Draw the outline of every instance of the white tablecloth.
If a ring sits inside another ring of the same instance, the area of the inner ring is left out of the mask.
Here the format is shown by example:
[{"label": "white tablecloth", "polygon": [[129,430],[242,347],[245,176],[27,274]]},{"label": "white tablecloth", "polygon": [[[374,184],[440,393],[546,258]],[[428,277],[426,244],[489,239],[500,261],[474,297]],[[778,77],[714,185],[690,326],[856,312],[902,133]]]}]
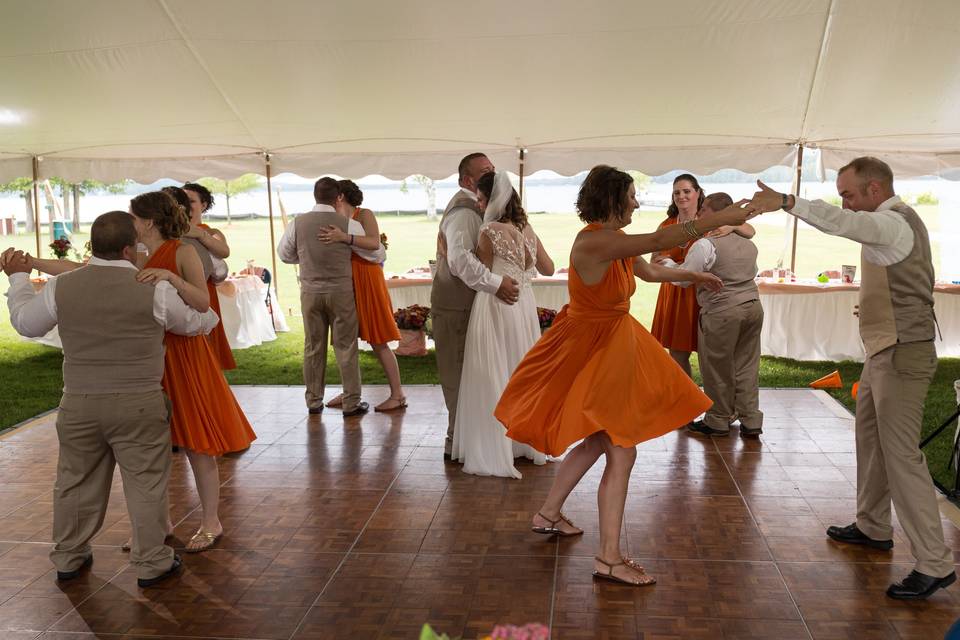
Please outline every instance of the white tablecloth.
[{"label": "white tablecloth", "polygon": [[[858,319],[853,314],[854,306],[858,304],[858,291],[856,287],[827,287],[820,288],[797,286],[795,292],[789,292],[790,285],[765,286],[761,283],[760,298],[765,315],[761,338],[761,354],[801,360],[821,360],[834,361],[845,360],[864,361],[865,354],[859,334]],[[960,294],[934,291],[935,311],[943,338],[937,335],[936,347],[939,357],[960,357]]]},{"label": "white tablecloth", "polygon": [[268,288],[258,276],[243,276],[230,278],[216,288],[221,308],[221,321],[232,349],[244,349],[277,339],[276,331],[289,331],[282,312],[273,297],[273,323],[269,311],[265,303]]},{"label": "white tablecloth", "polygon": [[[429,307],[431,305],[430,298],[432,279],[428,278],[399,278],[387,279],[387,286],[394,309],[401,309],[416,304]],[[533,288],[538,307],[558,310],[569,301],[566,273],[555,277],[534,279]]]}]

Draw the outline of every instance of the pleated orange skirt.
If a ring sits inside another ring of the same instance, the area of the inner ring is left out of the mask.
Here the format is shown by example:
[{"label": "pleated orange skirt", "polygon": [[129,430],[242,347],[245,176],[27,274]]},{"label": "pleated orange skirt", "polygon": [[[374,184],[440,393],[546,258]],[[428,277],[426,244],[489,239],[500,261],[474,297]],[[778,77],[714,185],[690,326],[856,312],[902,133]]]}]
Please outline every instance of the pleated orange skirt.
[{"label": "pleated orange skirt", "polygon": [[391,301],[381,266],[363,259],[355,254],[352,257],[352,270],[359,328],[359,337],[371,345],[381,344],[400,340],[400,334],[395,321]]},{"label": "pleated orange skirt", "polygon": [[223,327],[221,308],[216,287],[212,282],[208,280],[207,285],[210,298],[210,306],[222,320],[207,337],[208,342],[222,370],[232,370],[237,368],[236,362],[232,354],[232,351]]}]

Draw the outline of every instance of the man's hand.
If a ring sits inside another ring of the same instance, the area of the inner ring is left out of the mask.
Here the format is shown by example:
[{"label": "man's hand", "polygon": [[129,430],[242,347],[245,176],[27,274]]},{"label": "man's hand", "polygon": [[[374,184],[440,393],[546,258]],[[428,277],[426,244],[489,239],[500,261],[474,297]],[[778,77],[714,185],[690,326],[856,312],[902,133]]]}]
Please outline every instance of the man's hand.
[{"label": "man's hand", "polygon": [[853,314],[854,316],[859,318],[860,316],[860,305],[854,305],[854,309]]},{"label": "man's hand", "polygon": [[712,273],[700,272],[702,273],[695,273],[693,279],[697,286],[702,287],[710,291],[716,292],[723,288],[723,283],[721,279]]},{"label": "man's hand", "polygon": [[520,292],[519,283],[507,276],[503,276],[500,287],[496,293],[497,297],[506,303],[511,305],[516,303],[518,301]]},{"label": "man's hand", "polygon": [[29,274],[31,270],[31,265],[30,261],[26,259],[23,252],[11,248],[4,251],[0,258],[0,263],[5,274],[9,276],[15,273],[22,273]]},{"label": "man's hand", "polygon": [[[757,183],[759,190],[753,196],[750,202],[753,208],[763,212],[773,212],[781,209],[783,202],[783,194],[773,190],[758,179]],[[788,196],[788,204],[792,204],[793,200],[793,196]]]}]

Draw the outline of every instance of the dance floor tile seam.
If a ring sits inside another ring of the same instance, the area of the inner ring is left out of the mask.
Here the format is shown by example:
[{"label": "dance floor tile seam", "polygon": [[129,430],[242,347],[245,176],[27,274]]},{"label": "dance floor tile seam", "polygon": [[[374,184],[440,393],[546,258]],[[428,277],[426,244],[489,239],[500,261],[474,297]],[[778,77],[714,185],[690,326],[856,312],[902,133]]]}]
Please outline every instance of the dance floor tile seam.
[{"label": "dance floor tile seam", "polygon": [[[154,638],[262,640],[301,638],[416,638],[424,621],[454,637],[474,638],[489,633],[495,623],[541,622],[551,626],[553,638],[751,638],[938,637],[960,613],[960,592],[942,591],[924,603],[901,603],[884,597],[886,585],[908,573],[913,561],[897,520],[892,553],[837,545],[824,538],[825,526],[850,522],[855,512],[855,464],[852,417],[826,395],[804,390],[763,390],[760,403],[769,420],[760,440],[698,438],[681,430],[639,446],[621,537],[626,550],[660,580],[656,587],[636,589],[593,580],[590,575],[598,541],[596,495],[603,469],[602,461],[587,473],[567,502],[566,513],[586,531],[580,539],[548,539],[529,532],[529,519],[544,500],[558,466],[517,462],[522,481],[471,476],[441,459],[446,417],[439,387],[409,387],[410,410],[403,414],[343,418],[337,411],[306,417],[300,387],[235,387],[236,395],[262,437],[247,451],[221,459],[221,517],[227,532],[214,552],[184,556],[185,574],[155,589],[140,591],[119,545],[130,532],[119,482],[115,480],[103,531],[92,541],[96,559],[92,572],[73,583],[57,584],[48,558],[57,441],[52,413],[0,438],[0,638]],[[199,508],[189,468],[181,454],[174,458],[170,497],[176,524],[174,545],[180,549],[199,523]],[[945,519],[947,542],[960,551],[960,531]]]}]

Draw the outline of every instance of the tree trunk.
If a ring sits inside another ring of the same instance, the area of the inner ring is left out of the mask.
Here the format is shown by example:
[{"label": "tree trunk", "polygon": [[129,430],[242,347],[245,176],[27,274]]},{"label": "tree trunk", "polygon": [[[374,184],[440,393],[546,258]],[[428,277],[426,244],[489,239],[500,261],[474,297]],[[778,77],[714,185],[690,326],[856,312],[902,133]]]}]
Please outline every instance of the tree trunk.
[{"label": "tree trunk", "polygon": [[25,219],[25,233],[33,233],[35,229],[35,220],[34,218],[35,214],[33,206],[33,195],[32,186],[24,191],[22,195],[25,201],[26,214]]},{"label": "tree trunk", "polygon": [[74,228],[73,233],[80,233],[80,191],[78,185],[74,184],[72,187],[73,209]]},{"label": "tree trunk", "polygon": [[230,201],[230,197],[229,192],[225,194],[226,199],[227,221],[228,228],[231,224],[231,216]]},{"label": "tree trunk", "polygon": [[61,188],[61,196],[63,200],[63,210],[64,220],[72,220],[71,204],[71,200],[69,196],[69,186],[65,183]]}]

